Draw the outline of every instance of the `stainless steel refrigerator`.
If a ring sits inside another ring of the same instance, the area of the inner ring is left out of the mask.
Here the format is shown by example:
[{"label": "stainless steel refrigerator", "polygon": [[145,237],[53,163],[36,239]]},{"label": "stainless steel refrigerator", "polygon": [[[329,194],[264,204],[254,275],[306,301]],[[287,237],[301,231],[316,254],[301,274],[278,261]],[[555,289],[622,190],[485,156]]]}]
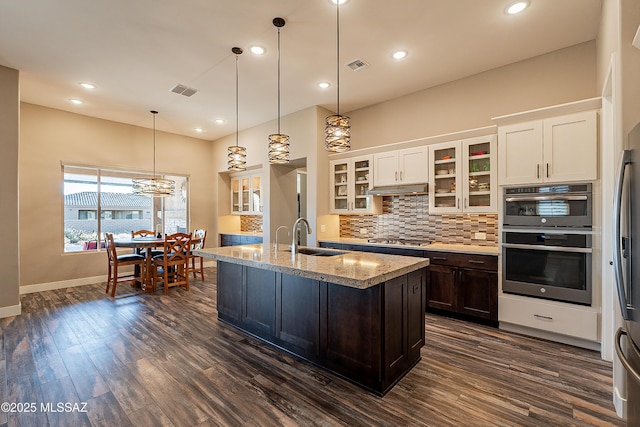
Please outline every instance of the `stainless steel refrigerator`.
[{"label": "stainless steel refrigerator", "polygon": [[640,123],[629,134],[625,149],[622,154],[618,169],[618,175],[614,208],[614,268],[619,302],[624,324],[616,333],[615,344],[617,355],[626,372],[627,400],[627,426],[632,427],[640,427]]}]

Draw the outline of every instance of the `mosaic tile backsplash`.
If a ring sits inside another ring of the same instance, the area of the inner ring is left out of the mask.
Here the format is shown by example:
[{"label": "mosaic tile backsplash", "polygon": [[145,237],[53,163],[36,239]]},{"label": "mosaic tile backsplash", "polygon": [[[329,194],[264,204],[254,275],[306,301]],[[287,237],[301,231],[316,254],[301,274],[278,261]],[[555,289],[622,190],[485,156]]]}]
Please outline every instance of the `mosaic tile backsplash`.
[{"label": "mosaic tile backsplash", "polygon": [[[423,240],[433,242],[460,244],[470,244],[482,246],[498,246],[498,223],[497,214],[460,214],[430,215],[428,208],[428,195],[415,196],[393,196],[383,197],[382,214],[356,216],[340,215],[340,237],[366,238],[385,237]],[[486,232],[486,240],[475,240],[474,236],[476,232]],[[365,233],[360,232],[364,229]]]},{"label": "mosaic tile backsplash", "polygon": [[240,215],[240,231],[245,232],[255,232],[262,233],[263,225],[263,219],[262,215]]}]

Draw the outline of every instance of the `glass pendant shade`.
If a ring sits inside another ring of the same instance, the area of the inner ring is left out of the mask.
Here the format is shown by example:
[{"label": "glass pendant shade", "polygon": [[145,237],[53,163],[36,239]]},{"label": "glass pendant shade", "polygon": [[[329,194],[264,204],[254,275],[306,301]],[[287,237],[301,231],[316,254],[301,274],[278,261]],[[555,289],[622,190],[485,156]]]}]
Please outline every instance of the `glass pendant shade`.
[{"label": "glass pendant shade", "polygon": [[156,127],[155,118],[158,112],[153,110],[149,112],[153,113],[153,178],[140,178],[132,179],[133,187],[133,194],[138,195],[152,197],[165,197],[174,195],[175,189],[175,181],[160,178],[156,176]]},{"label": "glass pendant shade", "polygon": [[241,146],[234,145],[228,147],[228,171],[242,171],[246,170],[247,155],[246,148]]},{"label": "glass pendant shade", "polygon": [[340,115],[331,115],[326,118],[325,127],[325,150],[332,152],[344,152],[350,150],[350,134],[351,130],[350,125],[350,119],[348,116]]},{"label": "glass pendant shade", "polygon": [[269,144],[269,162],[273,164],[280,164],[289,163],[290,160],[289,155],[289,136],[284,134],[272,134],[268,136]]}]

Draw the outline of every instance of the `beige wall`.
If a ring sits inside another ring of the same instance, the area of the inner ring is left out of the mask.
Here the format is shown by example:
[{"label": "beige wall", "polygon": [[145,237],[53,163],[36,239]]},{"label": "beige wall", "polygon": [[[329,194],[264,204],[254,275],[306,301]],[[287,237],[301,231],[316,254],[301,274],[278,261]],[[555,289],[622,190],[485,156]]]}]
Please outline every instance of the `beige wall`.
[{"label": "beige wall", "polygon": [[[20,225],[21,285],[40,284],[80,278],[106,275],[106,252],[63,254],[63,203],[61,162],[135,170],[150,171],[153,166],[153,129],[122,124],[29,104],[23,103],[21,108],[20,171]],[[166,133],[158,132],[156,137],[157,149],[156,170],[162,172],[190,176],[190,227],[212,229],[215,224],[215,206],[214,175],[211,165],[211,142]],[[161,112],[156,120],[163,120]],[[153,122],[149,114],[149,126]]]},{"label": "beige wall", "polygon": [[[281,118],[281,132],[290,136],[290,160],[306,159],[307,181],[307,209],[309,213],[308,219],[313,231],[307,242],[315,242],[317,229],[316,216],[328,213],[328,160],[326,152],[318,149],[324,130],[324,117],[331,113],[319,107],[310,107]],[[263,236],[265,242],[273,241],[274,230],[280,225],[285,224],[290,228],[292,224],[290,208],[286,213],[281,210],[286,205],[279,187],[279,183],[275,180],[283,171],[271,173],[268,158],[268,135],[277,131],[277,125],[275,120],[240,132],[238,137],[239,145],[247,148],[247,168],[263,167],[263,187],[265,196],[263,222]],[[236,143],[236,133],[214,141],[213,165],[216,171],[220,173],[218,190],[227,194],[219,194],[223,198],[228,198],[228,186],[226,177],[227,163],[227,147]],[[224,229],[223,231],[239,231],[239,221],[229,220],[229,207],[227,203],[219,205],[220,227],[237,227],[237,230]],[[273,187],[275,191],[268,191]]]},{"label": "beige wall", "polygon": [[348,113],[352,119],[352,147],[356,149],[432,136],[493,125],[492,117],[514,113],[599,96],[600,88],[596,86],[596,41],[591,41],[492,70],[463,79],[428,89]]},{"label": "beige wall", "polygon": [[637,0],[620,0],[621,11],[620,36],[620,56],[622,88],[622,109],[623,137],[625,138],[628,133],[634,126],[640,122],[640,50],[632,46],[631,44],[640,24],[640,2]]},{"label": "beige wall", "polygon": [[0,269],[1,274],[0,286],[0,317],[13,314],[18,314],[19,306],[20,262],[19,256],[18,207],[19,194],[18,189],[19,167],[19,123],[20,119],[19,86],[19,71],[0,66],[0,121],[0,177],[0,235],[4,239],[0,253]]}]

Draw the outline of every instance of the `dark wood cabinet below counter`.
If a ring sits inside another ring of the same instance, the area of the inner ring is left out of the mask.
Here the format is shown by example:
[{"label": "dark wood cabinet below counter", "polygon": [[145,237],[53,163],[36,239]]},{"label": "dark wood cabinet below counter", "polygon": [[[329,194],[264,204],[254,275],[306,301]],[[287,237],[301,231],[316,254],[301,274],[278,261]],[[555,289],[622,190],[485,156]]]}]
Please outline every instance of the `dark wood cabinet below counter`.
[{"label": "dark wood cabinet below counter", "polygon": [[426,257],[430,259],[430,265],[428,272],[426,308],[461,315],[471,320],[477,319],[495,326],[498,324],[498,255],[491,255],[423,250],[415,248],[409,248],[330,242],[322,241],[319,246],[336,249],[382,253],[421,257]]},{"label": "dark wood cabinet below counter", "polygon": [[259,244],[264,242],[262,236],[245,235],[235,234],[230,234],[220,233],[220,246],[233,246],[249,244]]},{"label": "dark wood cabinet below counter", "polygon": [[497,323],[498,317],[498,295],[497,256],[425,251],[430,261],[426,307],[460,314]]}]

